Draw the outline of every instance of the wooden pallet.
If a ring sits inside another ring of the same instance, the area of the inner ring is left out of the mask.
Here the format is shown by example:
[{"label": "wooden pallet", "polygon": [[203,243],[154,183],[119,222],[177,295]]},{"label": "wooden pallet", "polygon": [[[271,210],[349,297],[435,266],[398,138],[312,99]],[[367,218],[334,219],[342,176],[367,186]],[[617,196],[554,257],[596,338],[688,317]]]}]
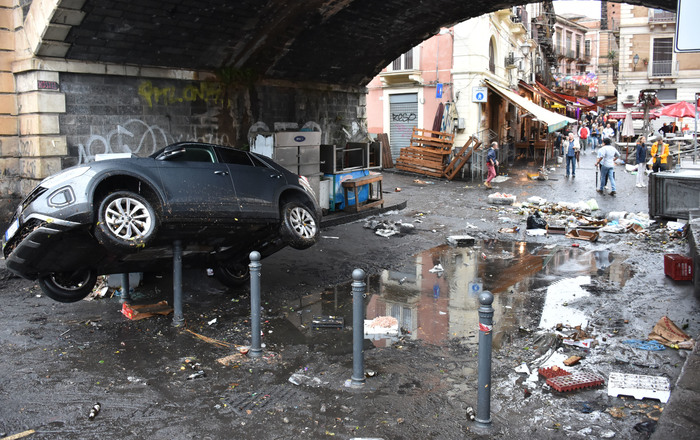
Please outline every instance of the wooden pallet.
[{"label": "wooden pallet", "polygon": [[420,129],[414,127],[413,133],[409,147],[400,149],[400,154],[396,161],[396,168],[400,170],[436,177],[443,177],[447,159],[452,149],[454,135],[437,131]]},{"label": "wooden pallet", "polygon": [[473,136],[471,136],[462,148],[454,156],[452,160],[444,170],[444,174],[448,180],[452,180],[468,161],[474,152],[480,148],[482,144],[480,140]]},{"label": "wooden pallet", "polygon": [[426,147],[433,148],[448,152],[451,151],[454,141],[454,135],[449,133],[423,129],[414,127],[411,139],[410,147]]}]

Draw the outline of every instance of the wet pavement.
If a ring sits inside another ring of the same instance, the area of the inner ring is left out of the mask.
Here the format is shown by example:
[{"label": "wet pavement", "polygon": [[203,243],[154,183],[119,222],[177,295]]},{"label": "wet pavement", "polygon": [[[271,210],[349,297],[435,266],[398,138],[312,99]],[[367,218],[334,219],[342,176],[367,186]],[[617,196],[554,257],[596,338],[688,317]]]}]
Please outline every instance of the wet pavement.
[{"label": "wet pavement", "polygon": [[[436,438],[648,438],[634,426],[659,418],[666,406],[657,400],[609,397],[605,386],[560,394],[521,370],[524,363],[530,372],[553,357],[582,356],[574,370],[607,376],[612,372],[661,376],[671,380],[671,395],[689,352],[683,350],[643,351],[624,343],[627,339],[644,339],[661,316],[667,316],[691,335],[699,334],[698,301],[689,282],[676,282],[664,275],[663,253],[687,253],[687,241],[670,238],[662,228],[647,237],[630,234],[602,234],[598,242],[575,241],[563,236],[530,237],[525,234],[525,216],[487,202],[488,191],[473,182],[438,180],[387,171],[384,178],[387,206],[406,202],[406,209],[386,212],[376,219],[413,223],[415,231],[385,238],[364,227],[363,220],[326,227],[321,242],[305,252],[287,249],[262,261],[263,317],[263,358],[251,359],[239,351],[250,343],[249,289],[227,290],[204,273],[187,270],[184,283],[186,328],[172,328],[170,315],[130,322],[120,314],[118,298],[62,305],[45,298],[34,283],[4,276],[0,280],[4,306],[0,334],[3,406],[0,410],[0,435],[35,430],[30,438],[111,438],[198,439],[232,437],[249,438],[372,438],[395,439]],[[634,187],[634,177],[618,169],[618,198],[595,194],[592,155],[584,155],[575,181],[566,179],[557,167],[548,181],[530,181],[525,174],[530,168],[511,168],[507,181],[495,185],[522,200],[535,195],[549,200],[573,202],[595,198],[603,211],[646,211],[645,190]],[[359,390],[345,386],[352,373],[350,274],[358,267],[367,271],[366,319],[387,315],[397,317],[402,334],[390,339],[365,339],[365,370],[374,373]],[[480,433],[466,415],[467,407],[476,408],[476,376],[478,321],[476,292],[482,289],[495,293],[492,407],[493,429]],[[145,303],[173,297],[168,272],[145,276],[135,298]],[[560,337],[579,325],[597,342],[590,350],[561,343]],[[313,319],[324,316],[343,317],[344,327],[313,329]],[[446,244],[449,235],[474,235],[474,245],[459,247]],[[517,234],[498,233],[503,226],[520,226]],[[97,401],[102,408],[93,421],[87,416]]]}]

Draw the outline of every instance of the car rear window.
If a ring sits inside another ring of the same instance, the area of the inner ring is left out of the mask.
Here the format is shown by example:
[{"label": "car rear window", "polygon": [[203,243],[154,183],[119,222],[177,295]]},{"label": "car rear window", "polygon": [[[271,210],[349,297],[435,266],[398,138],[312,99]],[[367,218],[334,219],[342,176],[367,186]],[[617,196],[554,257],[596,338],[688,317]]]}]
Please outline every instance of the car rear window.
[{"label": "car rear window", "polygon": [[243,151],[230,148],[218,148],[217,150],[222,162],[229,164],[241,165],[248,166],[264,166],[264,164],[260,161]]}]

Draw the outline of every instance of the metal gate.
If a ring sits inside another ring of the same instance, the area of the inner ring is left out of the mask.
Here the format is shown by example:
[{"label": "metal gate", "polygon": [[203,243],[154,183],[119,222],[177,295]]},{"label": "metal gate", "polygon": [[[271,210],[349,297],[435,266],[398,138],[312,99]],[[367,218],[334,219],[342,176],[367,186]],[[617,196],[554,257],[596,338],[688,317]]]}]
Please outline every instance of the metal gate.
[{"label": "metal gate", "polygon": [[417,93],[410,93],[408,94],[393,94],[389,96],[390,102],[390,141],[392,157],[396,158],[399,157],[400,149],[409,146],[412,135],[413,128],[418,125],[418,98]]}]

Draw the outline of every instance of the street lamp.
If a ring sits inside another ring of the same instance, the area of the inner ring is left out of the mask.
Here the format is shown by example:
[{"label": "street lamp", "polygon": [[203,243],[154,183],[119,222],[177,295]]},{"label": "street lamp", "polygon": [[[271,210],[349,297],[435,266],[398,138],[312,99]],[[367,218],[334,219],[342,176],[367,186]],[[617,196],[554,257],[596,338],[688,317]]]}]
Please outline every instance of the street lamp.
[{"label": "street lamp", "polygon": [[636,65],[638,64],[639,60],[639,55],[637,54],[635,54],[632,61],[633,61],[634,71],[636,71]]}]

